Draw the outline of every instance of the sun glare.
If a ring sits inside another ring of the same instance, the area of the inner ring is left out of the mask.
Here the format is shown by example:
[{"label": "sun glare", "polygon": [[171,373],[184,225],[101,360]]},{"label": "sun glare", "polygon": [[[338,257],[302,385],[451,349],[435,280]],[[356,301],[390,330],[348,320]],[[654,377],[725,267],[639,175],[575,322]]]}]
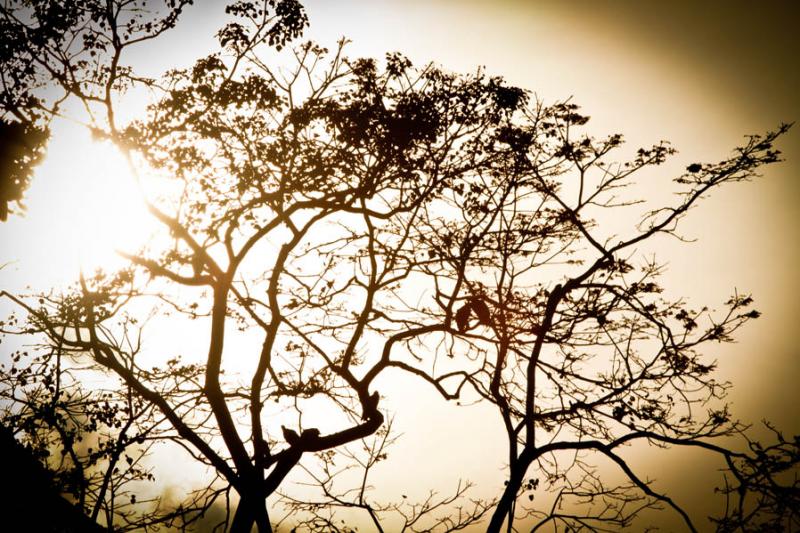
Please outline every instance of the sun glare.
[{"label": "sun glare", "polygon": [[78,251],[80,266],[85,269],[98,267],[105,268],[118,260],[117,250],[131,250],[142,245],[153,225],[153,221],[147,212],[141,191],[123,155],[108,143],[92,143],[88,160],[71,174],[75,180],[65,192],[71,196],[70,201],[65,203],[80,206],[71,213],[70,226],[75,227],[75,234],[86,236],[78,240]]},{"label": "sun glare", "polygon": [[155,222],[147,211],[141,190],[123,155],[111,143],[93,141],[86,130],[76,125],[59,125],[53,134],[46,158],[36,171],[25,200],[26,212],[21,216],[13,216],[1,229],[0,240],[21,253],[17,254],[14,268],[5,271],[6,276],[24,278],[27,283],[59,285],[76,281],[79,272],[91,272],[97,269],[112,269],[126,262],[116,251],[133,251],[143,245],[155,227]]}]

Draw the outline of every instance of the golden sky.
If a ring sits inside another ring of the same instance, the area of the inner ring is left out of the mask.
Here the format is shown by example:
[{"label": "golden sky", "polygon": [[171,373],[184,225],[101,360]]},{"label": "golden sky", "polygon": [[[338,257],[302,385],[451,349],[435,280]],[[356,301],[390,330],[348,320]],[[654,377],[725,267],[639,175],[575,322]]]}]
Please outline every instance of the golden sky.
[{"label": "golden sky", "polygon": [[[549,101],[571,97],[593,118],[591,124],[600,133],[621,132],[634,147],[668,139],[679,151],[672,165],[665,165],[661,172],[678,171],[692,161],[719,161],[747,135],[800,119],[800,47],[795,30],[800,8],[791,2],[743,2],[531,1],[439,0],[403,2],[308,2],[313,37],[327,42],[346,34],[359,54],[379,55],[388,50],[401,50],[417,63],[434,61],[456,71],[473,71],[478,64]],[[740,332],[738,343],[719,348],[720,375],[735,383],[731,398],[734,413],[753,424],[765,418],[775,422],[790,435],[800,432],[800,404],[796,388],[800,380],[800,351],[791,333],[800,319],[800,283],[796,274],[800,258],[800,135],[796,127],[780,144],[787,162],[766,169],[764,178],[717,192],[685,219],[684,234],[697,240],[692,245],[665,241],[658,257],[669,264],[669,288],[698,302],[719,304],[735,289],[753,293],[763,317]],[[642,458],[644,467],[700,518],[710,514],[704,499],[710,481],[687,485],[687,472],[699,471],[710,477],[720,465],[708,465],[705,455],[675,454]],[[495,450],[498,443],[485,442],[460,455],[444,440],[445,473],[453,461],[468,465],[484,448]],[[496,465],[482,465],[478,480],[497,480]],[[415,420],[400,412],[399,423]]]},{"label": "golden sky", "polygon": [[[400,50],[418,65],[433,61],[453,71],[472,72],[479,66],[550,101],[572,97],[592,119],[590,126],[597,134],[622,133],[632,148],[668,139],[680,152],[662,172],[677,172],[693,161],[720,161],[748,134],[760,133],[800,118],[800,46],[793,30],[800,8],[787,1],[668,2],[608,1],[432,0],[346,0],[342,1],[306,0],[311,25],[305,36],[331,47],[342,35],[351,40],[349,55],[380,57],[388,51]],[[725,348],[731,364],[724,366],[749,402],[736,406],[754,419],[768,416],[786,423],[798,423],[800,408],[771,391],[791,390],[800,377],[800,355],[786,332],[800,319],[800,283],[795,273],[800,257],[800,133],[795,129],[779,143],[787,162],[767,168],[763,179],[719,191],[685,220],[684,233],[698,242],[688,245],[666,242],[658,255],[669,263],[675,291],[707,303],[724,301],[734,288],[753,293],[764,317],[742,334],[739,346]],[[158,45],[158,53],[142,48],[141,61],[153,73],[194,59],[199,51],[212,46],[222,8],[218,2],[199,2],[178,28]]]},{"label": "golden sky", "polygon": [[[799,9],[794,2],[698,2],[450,0],[306,0],[311,26],[306,36],[330,46],[342,35],[352,40],[349,56],[379,56],[398,49],[419,65],[433,61],[455,71],[473,71],[480,65],[550,102],[571,96],[592,119],[591,128],[599,134],[621,132],[632,147],[669,139],[680,153],[659,171],[679,173],[689,162],[721,160],[749,133],[758,133],[800,119],[800,42],[795,35]],[[789,434],[800,433],[800,404],[796,388],[800,379],[800,351],[792,334],[800,318],[798,267],[800,263],[800,125],[779,143],[788,161],[766,169],[762,179],[721,190],[685,219],[684,234],[697,240],[689,245],[664,241],[657,253],[670,269],[667,284],[673,295],[687,295],[692,301],[720,304],[736,289],[753,294],[763,317],[740,333],[737,345],[719,347],[720,373],[734,383],[733,412],[746,421],[773,420]],[[0,226],[0,262],[18,261],[3,273],[5,283],[59,283],[75,277],[80,266],[113,256],[109,248],[126,246],[112,235],[131,233],[126,239],[136,242],[140,224],[125,224],[143,215],[128,178],[108,186],[108,170],[124,168],[114,156],[88,147],[88,136],[54,141],[28,196],[28,216]],[[503,433],[481,439],[455,437],[478,416],[494,417],[491,409],[432,405],[437,398],[421,394],[418,401],[397,412],[397,426],[405,435],[396,449],[396,457],[428,458],[425,475],[386,464],[386,488],[422,495],[429,486],[452,487],[460,474],[486,486],[489,494],[502,479]],[[144,51],[136,58],[154,73],[194,58],[197,51],[211,46],[222,3],[200,1],[177,30],[159,45],[160,54]],[[95,195],[114,198],[107,211],[73,207]],[[402,395],[409,382],[400,379],[389,387],[387,407],[401,405],[391,394]],[[670,456],[673,463],[691,469],[703,464],[701,456]],[[86,237],[82,231],[100,218],[108,234]],[[662,473],[667,486],[681,487],[677,468]],[[682,487],[677,498],[692,509],[689,489]],[[428,427],[445,428],[431,441]],[[76,158],[76,150],[86,150],[84,159]],[[703,516],[701,500],[693,508]],[[496,457],[495,463],[474,457]]]}]

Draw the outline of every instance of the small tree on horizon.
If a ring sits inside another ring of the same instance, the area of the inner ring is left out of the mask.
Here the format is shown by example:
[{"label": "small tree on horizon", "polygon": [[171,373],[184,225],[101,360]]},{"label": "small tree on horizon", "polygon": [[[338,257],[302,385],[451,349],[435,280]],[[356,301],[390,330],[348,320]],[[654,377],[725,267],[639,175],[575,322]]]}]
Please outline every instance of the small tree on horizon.
[{"label": "small tree on horizon", "polygon": [[[220,50],[201,58],[191,68],[174,68],[160,80],[147,79],[122,62],[126,48],[154,39],[175,25],[188,2],[165,2],[161,12],[143,2],[34,3],[2,6],[2,31],[13,45],[3,60],[16,68],[14,80],[4,82],[3,116],[25,116],[44,127],[68,98],[85,105],[87,126],[99,138],[116,143],[136,171],[169,178],[170,191],[145,199],[162,229],[142,250],[125,254],[130,266],[111,273],[83,277],[70,290],[29,295],[2,293],[25,317],[2,330],[44,345],[44,352],[70,358],[89,372],[103,372],[137,408],[148,412],[144,432],[154,443],[174,442],[215,476],[181,511],[137,507],[142,516],[107,514],[107,527],[143,527],[143,523],[191,527],[216,500],[236,494],[229,515],[219,525],[232,531],[272,531],[276,511],[267,504],[279,497],[290,513],[282,522],[325,531],[332,523],[320,518],[337,504],[366,512],[374,527],[381,529],[382,514],[405,513],[403,505],[379,507],[365,499],[365,482],[359,492],[326,493],[330,455],[365,439],[386,442],[385,418],[375,381],[388,371],[402,370],[435,387],[448,400],[475,397],[495,405],[508,435],[508,481],[497,502],[473,501],[461,520],[433,519],[431,526],[449,532],[476,523],[490,511],[489,531],[513,530],[515,520],[587,530],[628,526],[642,510],[664,504],[676,511],[693,530],[693,519],[673,500],[651,488],[618,454],[619,447],[640,440],[655,445],[698,446],[727,459],[731,483],[726,489],[731,503],[719,529],[745,528],[751,524],[797,527],[797,482],[779,477],[791,473],[797,462],[797,440],[776,442],[743,454],[711,442],[744,430],[721,402],[727,387],[713,379],[714,364],[699,349],[711,342],[725,342],[746,322],[757,317],[750,296],[735,294],[718,317],[707,310],[689,310],[680,299],[664,296],[657,278],[663,269],[655,260],[635,255],[638,248],[661,235],[677,235],[677,222],[707,194],[731,182],[748,181],[760,167],[780,160],[772,143],[789,129],[752,137],[728,159],[713,164],[694,163],[674,179],[681,188],[678,203],[658,206],[640,216],[625,235],[608,237],[600,231],[606,212],[629,212],[636,199],[624,197],[625,187],[646,169],[664,163],[673,150],[666,144],[639,150],[627,164],[611,159],[623,142],[619,135],[597,140],[581,132],[587,119],[574,103],[545,104],[481,72],[461,77],[431,65],[418,69],[399,53],[382,62],[346,58],[343,41],[332,51],[311,43],[285,48],[307,24],[302,7],[296,1],[232,2],[226,11],[234,20],[218,32]],[[317,454],[324,474],[316,478],[324,498],[312,505],[285,493],[285,481]],[[144,88],[152,95],[146,113],[120,124],[120,107],[130,87]],[[628,482],[607,486],[589,454],[605,457],[620,468]],[[541,487],[557,493],[551,508],[525,507],[526,498]],[[171,338],[148,337],[146,325],[169,324],[170,335],[186,337],[175,354]],[[366,458],[340,454],[365,467],[385,458],[381,443],[369,448]],[[53,102],[39,90],[52,84],[62,92]],[[447,506],[463,496],[461,483]]]}]

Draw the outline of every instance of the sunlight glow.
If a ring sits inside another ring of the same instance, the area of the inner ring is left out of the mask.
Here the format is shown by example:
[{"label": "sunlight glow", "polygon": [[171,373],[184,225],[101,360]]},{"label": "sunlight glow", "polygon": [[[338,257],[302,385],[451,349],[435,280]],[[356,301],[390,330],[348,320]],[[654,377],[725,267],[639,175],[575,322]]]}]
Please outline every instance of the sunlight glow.
[{"label": "sunlight glow", "polygon": [[127,263],[116,251],[132,251],[142,246],[158,224],[147,211],[141,190],[123,155],[111,143],[92,141],[87,131],[76,124],[59,124],[52,135],[60,140],[50,144],[46,158],[37,170],[25,200],[26,212],[23,216],[14,216],[2,229],[1,240],[20,252],[14,269],[21,278],[47,280],[57,285],[74,281],[81,271],[89,273],[99,268],[109,270]]},{"label": "sunlight glow", "polygon": [[[354,41],[346,50],[348,57],[382,57],[386,51],[400,50],[420,66],[432,60],[455,72],[475,72],[480,64],[489,75],[504,74],[509,83],[528,88],[547,103],[571,97],[593,118],[586,131],[601,136],[619,131],[629,140],[620,154],[669,138],[681,152],[628,191],[659,204],[672,202],[673,177],[693,162],[721,159],[748,133],[758,133],[800,116],[792,88],[797,86],[795,75],[761,49],[725,30],[723,13],[712,28],[696,9],[674,8],[660,26],[648,9],[579,2],[466,1],[390,2],[302,0],[312,19],[306,36],[332,48],[343,34]],[[790,331],[800,312],[800,278],[793,273],[800,261],[799,223],[800,181],[796,180],[800,148],[797,131],[786,141],[786,163],[770,168],[767,179],[722,190],[686,216],[681,229],[690,243],[666,237],[641,244],[636,254],[667,263],[669,268],[661,283],[668,295],[685,295],[689,305],[719,305],[735,290],[754,294],[765,318],[737,335],[737,344],[714,346],[705,357],[721,362],[717,378],[737,383],[729,399],[745,422],[767,417],[781,427],[797,428],[797,402],[786,401],[800,380],[799,359]],[[153,250],[167,250],[179,240],[147,211],[146,197],[172,217],[186,185],[178,177],[135,176],[124,156],[111,142],[93,140],[86,127],[60,119],[53,122],[52,140],[25,196],[25,213],[14,213],[0,228],[0,288],[10,291],[61,289],[98,269],[111,271],[131,264],[119,252],[135,252],[150,243]],[[444,402],[432,388],[395,371],[381,375],[374,387],[382,393],[380,408],[391,414],[399,439],[390,459],[375,468],[373,498],[424,500],[429,490],[448,495],[455,474],[478,484],[471,497],[489,498],[503,490],[507,444],[504,428],[490,403]],[[177,301],[200,303],[195,320],[148,296],[132,307],[145,331],[137,365],[146,370],[180,354],[182,362],[204,364],[208,357],[210,291],[205,287],[179,288]],[[155,78],[168,68],[185,66],[218,45],[215,35],[223,6],[208,1],[187,12],[179,25],[149,46],[133,47],[129,62]],[[657,474],[656,488],[674,494],[691,513],[707,517],[712,469],[702,456],[633,446],[623,452],[635,470]],[[148,458],[159,476],[147,490],[171,504],[212,475],[177,446]],[[247,386],[263,342],[258,331],[239,331],[230,320],[222,362],[225,380]],[[258,245],[239,269],[236,288],[265,300],[269,270],[288,231]],[[631,231],[644,204],[598,216],[598,235],[613,241]],[[285,399],[265,406],[262,415],[268,438],[282,441],[281,423],[296,429],[302,424]],[[305,405],[302,425],[327,431],[338,427],[342,411],[317,398]],[[126,95],[117,124],[144,116],[145,93]],[[332,242],[342,236],[336,221],[315,226],[310,239]],[[309,277],[323,266],[313,254],[291,266]],[[233,413],[241,436],[249,435],[250,411]],[[420,307],[434,298],[426,286],[406,299]],[[304,477],[295,471],[287,490],[302,495]],[[224,267],[228,263],[224,249],[218,243],[208,253]],[[539,270],[531,283],[560,277],[560,272]],[[265,62],[279,67],[282,55],[267,50]],[[100,375],[89,387],[113,386]],[[611,481],[620,472],[601,463]],[[209,439],[213,447],[225,449],[218,436]],[[465,356],[451,361],[455,369],[463,366]],[[379,353],[368,344],[365,357]],[[553,361],[561,354],[544,352]],[[0,301],[0,320],[7,314]],[[190,263],[178,267],[191,273]],[[666,530],[682,528],[669,522]]]},{"label": "sunlight glow", "polygon": [[122,155],[112,145],[94,143],[91,148],[91,156],[80,170],[72,174],[76,181],[71,184],[67,192],[71,197],[63,204],[81,205],[81,209],[74,209],[66,215],[74,217],[70,225],[77,229],[76,233],[86,237],[78,240],[77,253],[81,268],[90,269],[107,266],[117,258],[114,250],[127,250],[141,245],[148,234],[147,228],[153,224],[141,197],[141,192]]}]

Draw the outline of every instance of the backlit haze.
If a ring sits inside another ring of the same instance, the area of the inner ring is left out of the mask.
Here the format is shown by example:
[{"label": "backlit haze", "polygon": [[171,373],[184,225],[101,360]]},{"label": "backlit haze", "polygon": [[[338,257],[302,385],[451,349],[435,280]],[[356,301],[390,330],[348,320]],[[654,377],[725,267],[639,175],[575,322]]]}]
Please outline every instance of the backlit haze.
[{"label": "backlit haze", "polygon": [[[571,97],[592,119],[587,128],[596,135],[622,133],[630,150],[668,139],[679,153],[654,172],[671,177],[693,162],[721,160],[749,134],[761,133],[800,118],[800,46],[795,35],[798,11],[793,2],[716,2],[716,7],[687,2],[652,3],[648,2],[437,0],[433,1],[305,0],[311,24],[305,36],[331,48],[342,35],[352,40],[346,55],[380,57],[389,51],[401,51],[418,66],[433,61],[452,71],[473,72],[482,65],[489,75],[503,75],[509,83],[531,90],[546,103]],[[763,317],[737,332],[737,344],[715,346],[720,376],[733,381],[732,413],[753,424],[767,418],[790,435],[800,433],[800,358],[793,332],[800,319],[800,280],[800,127],[796,126],[777,143],[787,161],[765,168],[763,178],[718,190],[685,219],[680,233],[696,242],[682,243],[664,238],[646,250],[668,265],[666,293],[698,304],[721,305],[735,290],[752,294]],[[125,263],[114,251],[137,249],[156,228],[141,201],[142,190],[157,191],[160,182],[143,177],[140,187],[113,146],[92,141],[88,132],[71,122],[56,123],[48,155],[36,173],[26,198],[27,214],[0,225],[0,264],[9,263],[0,273],[3,288],[59,286],[76,280],[80,272]],[[451,492],[460,477],[478,483],[474,497],[496,495],[502,486],[505,437],[494,411],[487,406],[447,406],[429,391],[403,375],[387,374],[380,385],[387,395],[381,406],[396,412],[395,428],[402,436],[373,481],[387,497],[423,498],[430,489]],[[719,480],[716,464],[708,464],[702,452],[633,454],[631,463],[697,517],[698,526],[714,511],[703,498]],[[132,54],[152,76],[176,66],[185,66],[214,45],[213,35],[222,20],[223,3],[198,1],[173,32]],[[161,478],[166,488],[186,483],[182,468],[172,462]],[[671,190],[644,187],[635,191],[669,203]],[[180,334],[173,331],[165,343],[178,346]],[[128,111],[141,109],[141,101],[133,101]],[[669,529],[670,512],[662,515]]]}]

